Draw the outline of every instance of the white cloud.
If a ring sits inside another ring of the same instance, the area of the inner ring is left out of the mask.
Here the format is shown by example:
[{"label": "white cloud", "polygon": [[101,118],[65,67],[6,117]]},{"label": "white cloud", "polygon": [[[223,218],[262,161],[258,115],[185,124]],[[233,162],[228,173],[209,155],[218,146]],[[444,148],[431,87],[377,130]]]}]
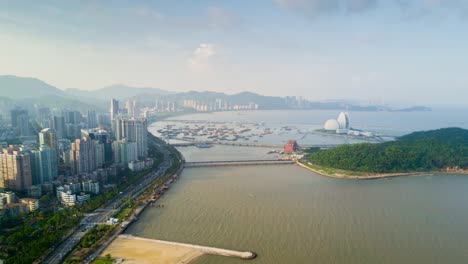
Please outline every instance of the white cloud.
[{"label": "white cloud", "polygon": [[217,54],[216,48],[215,45],[208,43],[202,43],[194,50],[191,56],[188,61],[188,65],[190,69],[197,70],[205,70],[209,68],[210,64],[213,59]]}]

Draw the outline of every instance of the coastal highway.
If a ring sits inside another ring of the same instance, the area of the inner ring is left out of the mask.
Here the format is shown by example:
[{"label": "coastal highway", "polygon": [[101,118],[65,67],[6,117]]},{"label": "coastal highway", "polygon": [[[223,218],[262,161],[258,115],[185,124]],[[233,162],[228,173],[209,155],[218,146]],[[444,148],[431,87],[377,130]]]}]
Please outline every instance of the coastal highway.
[{"label": "coastal highway", "polygon": [[146,188],[158,177],[164,174],[172,164],[169,151],[158,144],[158,151],[164,154],[164,159],[157,171],[152,172],[144,177],[136,185],[130,186],[117,197],[109,203],[103,208],[97,209],[92,213],[85,215],[76,231],[59,245],[55,251],[42,263],[55,264],[62,263],[63,258],[74,248],[85,234],[88,231],[96,225],[104,222],[112,215],[119,210],[123,205],[123,201],[130,197],[134,198],[137,196]]}]

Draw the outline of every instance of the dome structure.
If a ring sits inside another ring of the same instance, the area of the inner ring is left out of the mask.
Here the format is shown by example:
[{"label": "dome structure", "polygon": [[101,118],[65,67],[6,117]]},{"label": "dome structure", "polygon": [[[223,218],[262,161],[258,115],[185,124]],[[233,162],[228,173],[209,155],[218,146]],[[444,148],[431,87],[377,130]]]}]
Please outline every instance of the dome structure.
[{"label": "dome structure", "polygon": [[340,126],[337,120],[333,119],[330,119],[326,121],[324,125],[324,129],[328,131],[335,131],[340,128]]},{"label": "dome structure", "polygon": [[338,117],[337,121],[340,129],[349,129],[350,127],[349,114],[346,112],[341,112]]}]

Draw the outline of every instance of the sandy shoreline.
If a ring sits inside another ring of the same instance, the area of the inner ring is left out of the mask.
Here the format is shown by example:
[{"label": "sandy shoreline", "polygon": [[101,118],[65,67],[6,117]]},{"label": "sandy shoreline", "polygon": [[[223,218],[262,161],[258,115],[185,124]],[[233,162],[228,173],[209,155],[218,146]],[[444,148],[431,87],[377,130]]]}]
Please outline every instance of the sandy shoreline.
[{"label": "sandy shoreline", "polygon": [[177,264],[188,263],[201,256],[206,254],[244,259],[253,259],[257,257],[256,253],[249,251],[239,251],[220,248],[183,243],[145,238],[131,235],[119,235],[101,255],[105,255],[109,254],[115,259],[123,260],[123,263],[173,263]]},{"label": "sandy shoreline", "polygon": [[163,264],[187,264],[191,262],[204,254],[204,253],[199,250],[153,242],[138,240],[131,240],[119,237],[118,237],[102,252],[101,256],[105,256],[107,254],[111,254],[112,258],[117,259],[124,259],[124,264],[152,264],[156,263]]}]

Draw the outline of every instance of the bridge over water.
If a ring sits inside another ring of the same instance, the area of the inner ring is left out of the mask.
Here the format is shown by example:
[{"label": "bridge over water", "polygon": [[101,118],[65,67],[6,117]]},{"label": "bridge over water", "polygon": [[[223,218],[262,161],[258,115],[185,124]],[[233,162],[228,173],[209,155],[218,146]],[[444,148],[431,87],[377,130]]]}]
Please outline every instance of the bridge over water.
[{"label": "bridge over water", "polygon": [[296,162],[292,160],[230,160],[228,161],[210,161],[190,162],[186,162],[184,166],[185,168],[204,167],[208,167],[231,166],[246,166],[251,165],[249,166],[256,165],[258,166],[263,165],[274,165],[289,164],[293,164]]},{"label": "bridge over water", "polygon": [[[281,148],[283,148],[283,145],[275,144],[252,143],[229,142],[211,141],[192,141],[188,142],[169,144],[175,147],[182,147],[195,146],[200,144],[217,145],[237,146],[246,147],[253,147],[272,148],[276,149]],[[323,149],[327,149],[336,147],[342,144],[301,144],[300,147],[303,148],[312,148],[314,147]]]}]

